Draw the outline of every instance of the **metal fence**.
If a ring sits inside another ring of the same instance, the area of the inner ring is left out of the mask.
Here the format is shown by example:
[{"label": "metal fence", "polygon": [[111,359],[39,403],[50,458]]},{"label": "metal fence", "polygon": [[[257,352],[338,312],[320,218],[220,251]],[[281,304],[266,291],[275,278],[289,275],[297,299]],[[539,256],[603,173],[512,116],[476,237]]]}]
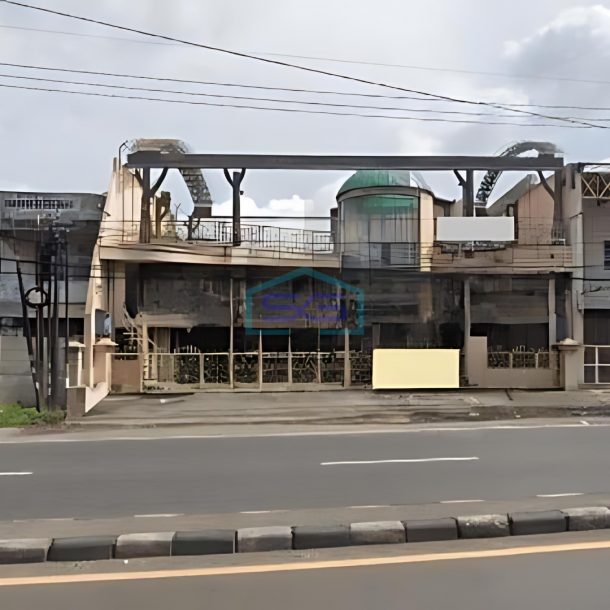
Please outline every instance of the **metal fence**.
[{"label": "metal fence", "polygon": [[527,369],[550,368],[550,353],[547,351],[498,351],[488,350],[488,368],[501,369],[512,369],[516,368],[523,369]]},{"label": "metal fence", "polygon": [[[370,385],[372,381],[372,354],[352,351],[346,364],[344,352],[302,352],[192,353],[150,353],[145,356],[137,353],[123,354],[113,354],[113,392],[122,393],[124,386],[133,391],[134,386],[141,385],[143,391],[166,391],[221,388],[258,387],[269,384],[297,385],[308,384],[357,385]],[[127,380],[127,367],[129,372]]]}]

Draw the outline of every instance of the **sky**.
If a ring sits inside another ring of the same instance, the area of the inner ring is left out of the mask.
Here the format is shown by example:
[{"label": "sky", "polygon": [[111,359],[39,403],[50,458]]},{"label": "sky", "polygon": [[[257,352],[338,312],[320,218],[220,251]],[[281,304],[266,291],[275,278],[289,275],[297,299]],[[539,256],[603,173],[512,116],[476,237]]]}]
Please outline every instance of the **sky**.
[{"label": "sky", "polygon": [[[75,0],[30,0],[36,5],[165,35],[416,90],[473,101],[608,107],[608,112],[536,108],[537,112],[562,116],[610,118],[610,2],[586,3],[570,0],[512,0],[507,4],[484,0],[440,0],[414,1],[310,0],[306,3],[275,0],[224,0],[220,2],[189,0],[98,0],[93,4]],[[279,112],[98,97],[0,87],[0,190],[75,192],[104,192],[108,189],[113,160],[123,142],[139,138],[175,138],[187,142],[193,151],[207,153],[446,155],[492,155],[518,140],[552,141],[564,151],[566,161],[598,161],[610,157],[610,134],[604,129],[574,129],[524,126],[550,121],[542,118],[502,119],[512,125],[488,125]],[[399,96],[404,93],[155,39],[0,3],[0,63],[274,87]],[[489,117],[253,102],[170,93],[117,90],[15,79],[11,75],[168,90],[383,107],[507,114],[484,106],[337,95],[305,94],[84,75],[0,66],[0,85],[53,88],[209,102],[459,120],[486,121]],[[246,176],[244,214],[326,215],[337,190],[350,172],[250,172]],[[215,204],[214,214],[227,214],[230,188],[219,170],[204,172]],[[450,174],[425,174],[425,178],[438,195],[451,199],[461,197],[455,177]],[[188,213],[193,204],[177,172],[171,172],[163,188],[172,191],[172,201]],[[407,66],[394,67],[261,55],[277,54]],[[495,195],[517,178],[504,175]]]}]

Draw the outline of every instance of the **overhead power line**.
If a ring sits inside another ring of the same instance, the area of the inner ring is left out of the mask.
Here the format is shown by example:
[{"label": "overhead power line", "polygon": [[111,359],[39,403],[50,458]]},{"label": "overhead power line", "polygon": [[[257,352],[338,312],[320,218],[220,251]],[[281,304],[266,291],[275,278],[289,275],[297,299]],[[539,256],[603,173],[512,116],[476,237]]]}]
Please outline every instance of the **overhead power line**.
[{"label": "overhead power line", "polygon": [[[0,66],[14,67],[33,70],[64,72],[70,73],[122,78],[149,80],[163,82],[174,82],[184,84],[193,84],[224,87],[253,89],[299,93],[331,95],[372,98],[395,100],[408,100],[430,102],[444,102],[444,100],[436,99],[425,99],[421,97],[348,92],[278,87],[209,81],[150,76],[86,70],[82,70],[54,67],[40,66],[0,62]],[[595,107],[559,105],[525,104],[503,103],[503,106],[511,107],[531,107],[561,109],[610,111],[610,107]],[[149,43],[153,44],[165,44],[163,43]],[[590,120],[598,120],[591,118]]]},{"label": "overhead power line", "polygon": [[[438,110],[417,108],[385,107],[361,105],[341,104],[326,102],[317,102],[268,98],[263,98],[217,94],[201,92],[179,91],[163,89],[155,89],[139,87],[132,87],[80,81],[72,81],[6,74],[0,74],[0,78],[7,78],[83,86],[108,88],[135,91],[141,91],[157,93],[165,93],[194,96],[268,102],[288,104],[296,104],[374,110],[395,111],[415,113],[425,113],[459,115],[499,118],[508,118],[519,119],[523,117],[512,114],[500,114],[442,110]],[[610,118],[595,118],[594,120],[600,122],[609,122]]]},{"label": "overhead power line", "polygon": [[[257,51],[249,51],[253,55],[258,55],[302,59],[359,65],[365,65],[427,71],[433,71],[462,74],[500,77],[505,78],[541,80],[595,84],[610,84],[610,81],[578,79],[563,77],[553,77],[541,75],[532,75],[504,73],[424,66],[420,66],[379,62],[372,62],[324,57],[319,57]],[[167,43],[118,37],[106,36],[74,32],[59,31],[46,29],[4,25],[0,25],[1,28],[80,37],[93,38],[141,44],[182,47],[181,43]]]},{"label": "overhead power line", "polygon": [[329,111],[257,106],[228,104],[208,102],[145,97],[108,94],[93,92],[75,91],[37,87],[27,87],[0,83],[0,87],[23,90],[49,92],[86,96],[150,101],[180,104],[260,110],[293,113],[320,114],[338,116],[355,116],[365,118],[374,118],[428,122],[444,122],[466,124],[489,125],[509,125],[515,127],[548,127],[568,129],[590,129],[589,125],[564,125],[537,123],[527,123],[479,121],[462,119],[451,119],[381,115],[333,112]]},{"label": "overhead power line", "polygon": [[[0,0],[8,4],[91,23],[155,38],[176,42],[191,46],[228,54],[237,57],[245,58],[271,64],[300,70],[364,84],[392,89],[457,103],[488,106],[497,109],[508,110],[510,109],[501,105],[478,101],[467,100],[410,89],[327,71],[252,55],[228,49],[184,40],[164,35],[151,33],[146,31],[71,14],[9,0]],[[600,129],[607,129],[608,127],[593,124],[583,121],[545,115],[524,110],[514,110],[522,114],[550,120],[580,124]]]},{"label": "overhead power line", "polygon": [[[362,105],[339,104],[330,102],[318,102],[269,98],[265,98],[216,94],[201,92],[180,91],[163,89],[155,89],[139,87],[133,87],[100,83],[93,83],[81,81],[72,81],[6,74],[0,73],[0,77],[7,78],[83,86],[108,88],[135,91],[141,91],[157,93],[166,93],[193,96],[201,96],[206,97],[269,102],[288,104],[295,104],[350,108],[407,112],[443,114],[475,116],[498,118],[507,118],[520,119],[523,117],[512,114],[499,114],[441,110],[404,108],[400,107],[385,107]],[[597,121],[610,120],[610,119],[594,119]]]}]

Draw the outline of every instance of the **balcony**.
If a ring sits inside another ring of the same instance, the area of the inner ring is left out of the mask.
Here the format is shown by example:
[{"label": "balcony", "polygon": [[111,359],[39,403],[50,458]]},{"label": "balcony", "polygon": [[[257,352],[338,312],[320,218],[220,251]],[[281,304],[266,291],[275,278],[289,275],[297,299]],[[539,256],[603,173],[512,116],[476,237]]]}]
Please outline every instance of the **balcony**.
[{"label": "balcony", "polygon": [[[287,264],[312,264],[314,259],[324,266],[338,266],[333,232],[298,228],[252,224],[240,224],[241,244],[233,246],[233,223],[229,221],[206,220],[174,220],[160,223],[159,229],[154,231],[150,243],[140,243],[140,222],[103,221],[100,232],[103,259],[122,260],[161,261],[166,259],[159,253],[168,253],[174,262],[195,262],[220,264],[257,259],[263,264],[273,264],[272,261],[285,260]],[[282,219],[283,224],[290,219]]]}]

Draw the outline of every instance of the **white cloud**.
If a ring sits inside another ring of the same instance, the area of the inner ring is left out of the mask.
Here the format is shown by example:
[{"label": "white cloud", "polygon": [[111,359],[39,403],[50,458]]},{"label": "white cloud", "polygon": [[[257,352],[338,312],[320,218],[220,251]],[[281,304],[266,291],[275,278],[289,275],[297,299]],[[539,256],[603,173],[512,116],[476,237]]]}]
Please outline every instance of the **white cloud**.
[{"label": "white cloud", "polygon": [[[252,198],[245,196],[241,196],[241,216],[307,216],[313,204],[313,200],[305,200],[294,194],[291,199],[272,199],[267,206],[259,207],[257,203]],[[232,216],[232,199],[218,204],[213,203],[213,216]]]},{"label": "white cloud", "polygon": [[[571,59],[578,58],[580,50],[588,47],[590,52],[592,48],[610,50],[610,10],[600,5],[589,7],[576,7],[562,12],[549,23],[541,28],[534,34],[519,41],[506,41],[505,46],[505,56],[513,58],[517,58],[532,51],[532,49],[543,50],[544,54],[550,55],[558,50]],[[555,57],[557,62],[562,57]],[[570,45],[564,44],[569,41]]]},{"label": "white cloud", "polygon": [[[54,0],[52,8],[227,48],[502,73],[605,80],[610,52],[610,10],[601,6],[579,7],[583,0],[513,0],[509,11],[504,4],[481,0],[433,0],[417,3],[377,0],[374,11],[366,0],[313,0],[301,4],[273,0],[213,2],[146,0],[99,0],[94,4],[77,0]],[[34,190],[103,192],[108,186],[111,164],[121,142],[137,137],[183,138],[198,152],[220,153],[385,155],[406,154],[488,155],[519,139],[553,140],[574,160],[608,157],[610,150],[605,132],[388,120],[287,113],[88,97],[0,88],[0,133],[5,144],[0,150],[0,189],[19,184]],[[344,92],[389,94],[388,90],[192,48],[0,29],[0,49],[4,62],[196,80]],[[410,88],[474,100],[583,104],[608,98],[610,86],[332,63],[284,58],[295,63]],[[310,204],[314,215],[325,215],[332,206],[342,175],[319,172],[247,172],[242,207],[244,215],[298,214]],[[477,107],[413,101],[281,93],[188,85],[150,83],[150,87],[333,103],[476,111]],[[0,2],[1,25],[59,30],[144,40],[137,36],[22,9]],[[214,214],[231,215],[230,188],[220,171],[204,172],[215,201]],[[424,178],[449,199],[460,195],[455,176],[445,173]],[[193,206],[179,176],[170,175],[165,186],[187,214]],[[136,87],[140,81],[84,76],[73,79]],[[48,77],[48,73],[4,67],[4,73]],[[16,84],[12,79],[0,78],[2,84]]]}]

